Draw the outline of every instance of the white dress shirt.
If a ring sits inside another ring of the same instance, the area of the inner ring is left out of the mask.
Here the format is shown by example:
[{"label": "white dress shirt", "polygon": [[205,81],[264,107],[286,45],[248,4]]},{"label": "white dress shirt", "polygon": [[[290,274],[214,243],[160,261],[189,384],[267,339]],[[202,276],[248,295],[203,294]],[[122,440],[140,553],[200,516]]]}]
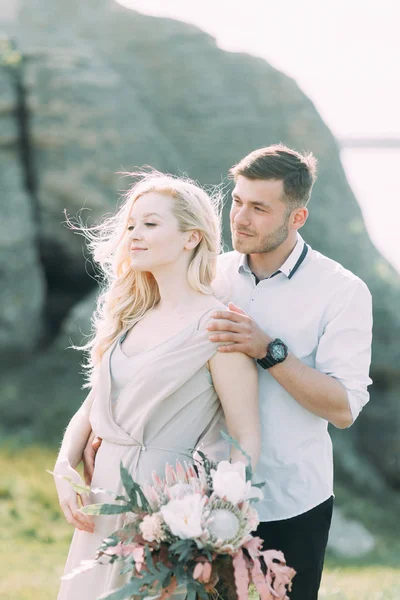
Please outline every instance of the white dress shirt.
[{"label": "white dress shirt", "polygon": [[[338,263],[311,249],[298,234],[298,241],[293,251],[278,271],[268,278],[258,282],[247,263],[247,256],[234,251],[221,255],[218,259],[218,272],[215,284],[216,296],[225,303],[231,301],[244,310],[270,337],[282,339],[294,355],[307,365],[338,380],[347,391],[353,421],[370,398],[366,387],[371,383],[369,371],[371,357],[372,313],[371,295],[365,283]],[[262,443],[262,450],[257,469],[257,478],[265,479],[264,498],[257,506],[261,521],[283,520],[306,512],[329,498],[333,493],[333,467],[332,444],[327,428],[327,421],[303,408],[274,378],[270,372],[258,366]]]}]

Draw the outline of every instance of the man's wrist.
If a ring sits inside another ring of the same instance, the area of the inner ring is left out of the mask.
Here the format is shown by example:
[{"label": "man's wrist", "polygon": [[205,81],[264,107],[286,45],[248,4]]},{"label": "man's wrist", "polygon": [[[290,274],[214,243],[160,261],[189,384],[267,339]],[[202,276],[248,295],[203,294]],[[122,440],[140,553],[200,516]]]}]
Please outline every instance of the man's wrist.
[{"label": "man's wrist", "polygon": [[274,338],[270,337],[269,335],[265,334],[263,344],[261,349],[259,355],[255,357],[258,361],[259,358],[260,360],[264,358],[267,352],[267,348],[270,342],[272,342]]}]

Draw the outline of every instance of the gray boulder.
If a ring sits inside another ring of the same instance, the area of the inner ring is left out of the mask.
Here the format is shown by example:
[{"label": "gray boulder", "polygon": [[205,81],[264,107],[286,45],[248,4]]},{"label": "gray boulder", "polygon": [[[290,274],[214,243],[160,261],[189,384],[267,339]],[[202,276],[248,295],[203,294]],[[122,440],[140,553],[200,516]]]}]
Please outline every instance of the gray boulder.
[{"label": "gray boulder", "polygon": [[361,522],[346,518],[339,507],[335,507],[333,512],[332,521],[328,542],[328,549],[341,558],[356,558],[361,557],[373,551],[376,545],[376,541],[374,537]]},{"label": "gray boulder", "polygon": [[37,347],[43,334],[44,326],[43,314],[46,292],[45,278],[40,260],[37,241],[37,226],[34,219],[32,203],[24,184],[24,175],[18,156],[18,138],[17,123],[14,117],[15,96],[9,75],[0,69],[0,204],[1,208],[0,231],[0,353],[5,360],[18,353],[32,351]]}]

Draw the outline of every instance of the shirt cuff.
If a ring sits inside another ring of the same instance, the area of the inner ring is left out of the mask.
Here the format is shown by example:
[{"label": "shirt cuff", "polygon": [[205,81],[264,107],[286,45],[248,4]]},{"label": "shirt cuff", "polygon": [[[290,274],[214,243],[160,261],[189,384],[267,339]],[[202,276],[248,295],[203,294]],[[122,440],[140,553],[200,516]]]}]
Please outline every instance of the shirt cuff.
[{"label": "shirt cuff", "polygon": [[353,420],[352,423],[353,424],[357,418],[363,408],[369,400],[369,394],[367,391],[363,392],[352,390],[346,390],[348,398],[349,405]]}]

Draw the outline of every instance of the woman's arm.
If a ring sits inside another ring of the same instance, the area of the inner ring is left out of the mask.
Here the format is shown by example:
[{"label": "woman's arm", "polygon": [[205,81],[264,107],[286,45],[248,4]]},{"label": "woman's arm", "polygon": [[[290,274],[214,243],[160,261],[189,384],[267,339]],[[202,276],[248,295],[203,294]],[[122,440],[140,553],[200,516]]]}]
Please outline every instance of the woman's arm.
[{"label": "woman's arm", "polygon": [[71,419],[68,425],[64,435],[56,463],[56,465],[68,465],[75,469],[82,459],[82,454],[91,431],[91,427],[89,419],[90,410],[94,399],[94,388],[92,388],[82,405]]},{"label": "woman's arm", "polygon": [[[260,423],[258,393],[258,379],[257,370],[254,360],[242,353],[221,353],[217,352],[209,362],[213,383],[223,408],[229,434],[233,438],[238,441],[242,448],[250,455],[253,469],[254,470],[260,454]],[[231,460],[246,462],[246,459],[241,452],[234,447],[231,447]]]},{"label": "woman's arm", "polygon": [[82,452],[91,431],[89,419],[89,415],[94,396],[93,388],[82,405],[72,418],[66,429],[57,460],[54,468],[55,480],[60,505],[66,518],[69,523],[78,529],[93,533],[94,529],[94,525],[92,517],[81,513],[79,503],[85,505],[89,503],[88,494],[76,493],[69,482],[66,477],[78,484],[83,485],[82,478],[76,470],[76,466],[81,462]]}]

